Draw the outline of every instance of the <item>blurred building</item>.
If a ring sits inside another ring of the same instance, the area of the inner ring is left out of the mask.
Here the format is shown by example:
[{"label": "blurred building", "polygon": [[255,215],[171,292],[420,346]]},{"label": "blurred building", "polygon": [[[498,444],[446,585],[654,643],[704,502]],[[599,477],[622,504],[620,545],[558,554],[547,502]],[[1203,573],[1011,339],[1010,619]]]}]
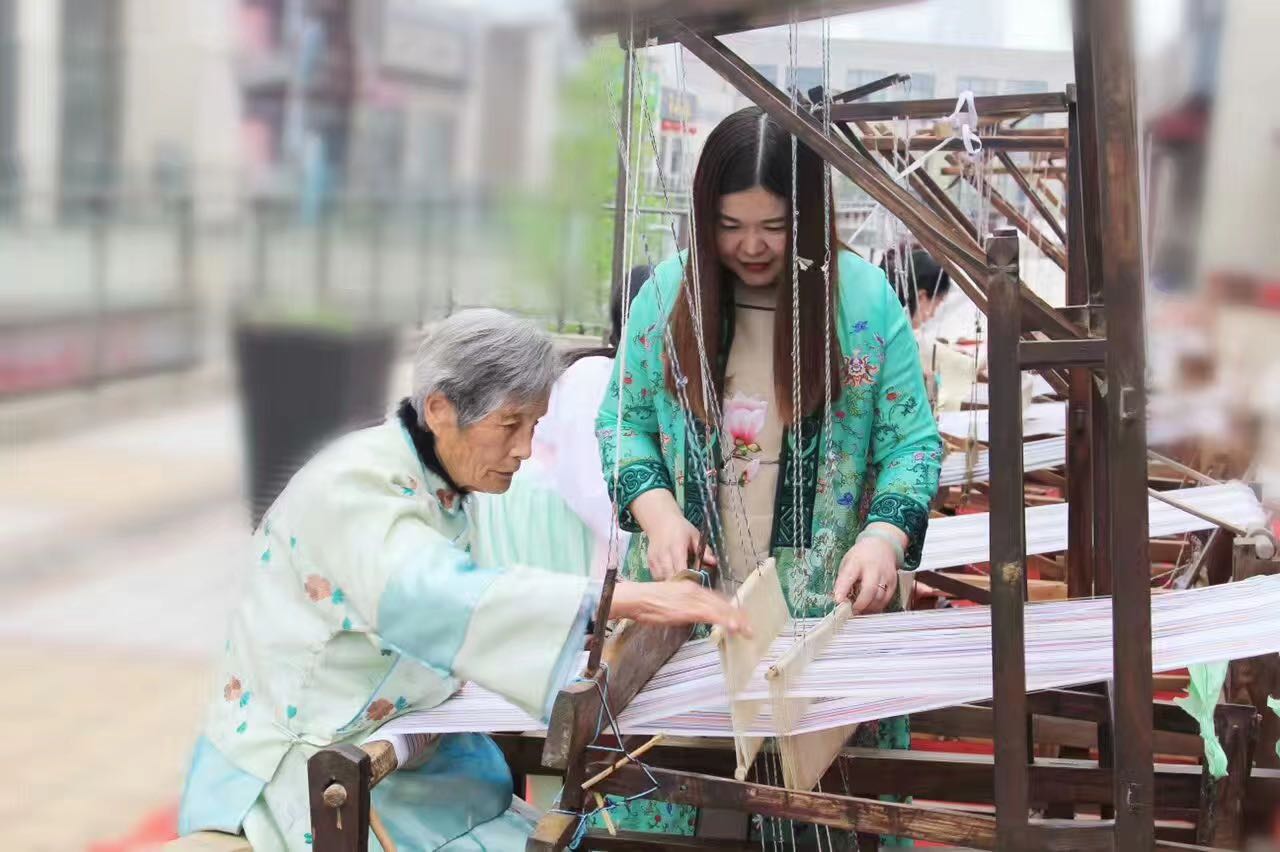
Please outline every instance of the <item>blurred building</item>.
[{"label": "blurred building", "polygon": [[240,160],[234,132],[238,118],[238,99],[231,70],[230,0],[0,0],[0,203],[4,212],[28,222],[83,217],[91,204],[114,203],[126,195],[167,194],[206,198],[209,212],[226,207],[235,193]]},{"label": "blurred building", "polygon": [[[1075,78],[1072,55],[1067,51],[1010,49],[975,45],[832,38],[830,42],[830,86],[836,94],[898,73],[910,75],[910,81],[873,94],[864,100],[952,98],[967,90],[979,96],[1060,91]],[[658,150],[652,157],[647,149],[644,184],[652,194],[660,191],[658,164],[669,191],[675,191],[675,207],[687,203],[685,196],[704,137],[724,116],[751,103],[726,81],[687,53],[680,61],[675,47],[647,51],[645,57],[656,83],[647,84],[646,94],[661,91],[654,122]],[[797,40],[796,61],[793,66],[785,28],[725,37],[725,42],[773,84],[806,92],[824,84],[822,41],[803,31]],[[837,204],[841,230],[846,234],[858,226],[874,206],[869,197],[842,179],[837,180]],[[862,231],[860,243],[883,246],[889,238],[878,222]],[[1064,116],[1032,116],[1023,126],[1064,125]],[[1014,200],[1022,199],[1019,190],[1007,178],[1000,186]],[[963,184],[954,191],[963,197]],[[977,198],[960,198],[976,204]]]},{"label": "blurred building", "polygon": [[325,195],[335,193],[382,197],[438,194],[461,187],[498,186],[537,180],[546,168],[560,32],[549,16],[494,21],[481,7],[442,0],[241,0],[239,8],[240,80],[244,103],[243,146],[253,192]]}]

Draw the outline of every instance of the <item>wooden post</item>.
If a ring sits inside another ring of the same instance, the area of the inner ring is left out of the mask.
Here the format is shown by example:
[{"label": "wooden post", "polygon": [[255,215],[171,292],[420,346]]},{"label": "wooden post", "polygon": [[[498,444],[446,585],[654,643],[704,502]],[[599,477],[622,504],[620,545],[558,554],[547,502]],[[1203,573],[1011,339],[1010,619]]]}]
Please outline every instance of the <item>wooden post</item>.
[{"label": "wooden post", "polygon": [[1258,715],[1251,705],[1221,704],[1215,710],[1215,731],[1228,758],[1227,775],[1215,781],[1205,768],[1202,774],[1200,810],[1196,833],[1196,843],[1220,848],[1239,849],[1245,838],[1244,823],[1244,802],[1258,730]]},{"label": "wooden post", "polygon": [[1086,168],[1086,194],[1098,193],[1099,220],[1108,228],[1097,267],[1090,263],[1090,278],[1101,281],[1108,312],[1108,347],[1105,390],[1107,447],[1109,453],[1108,510],[1113,514],[1108,543],[1113,585],[1116,848],[1146,851],[1154,846],[1151,622],[1147,498],[1144,301],[1141,224],[1130,2],[1123,0],[1102,4],[1079,0],[1074,3],[1077,76],[1083,152],[1094,149],[1097,182],[1090,187]]},{"label": "wooden post", "polygon": [[990,441],[992,457],[990,547],[995,729],[1000,733],[995,740],[995,797],[998,847],[1005,850],[1026,848],[1028,809],[1027,768],[1029,748],[1025,670],[1024,602],[1026,591],[1024,487],[1023,481],[1021,375],[1018,352],[1021,327],[1018,294],[1018,237],[1014,229],[1002,229],[987,240],[989,325]]},{"label": "wooden post", "polygon": [[[314,852],[367,852],[372,768],[372,762],[368,752],[349,744],[344,744],[320,750],[308,762],[308,789],[311,814]],[[335,785],[343,791],[339,797],[325,794]]]},{"label": "wooden post", "polygon": [[[1068,548],[1066,558],[1069,598],[1094,596],[1094,564],[1091,431],[1091,396],[1092,372],[1083,368],[1069,371],[1070,388],[1068,398],[1066,445],[1067,457]],[[1067,303],[1073,305],[1087,305],[1089,301],[1088,265],[1084,239],[1085,223],[1080,167],[1079,120],[1072,90],[1073,101],[1068,112],[1069,137],[1068,232]]]},{"label": "wooden post", "polygon": [[[1257,766],[1272,769],[1280,768],[1280,757],[1277,753],[1277,743],[1280,739],[1280,716],[1267,707],[1267,697],[1280,697],[1280,655],[1272,654],[1234,661],[1230,665],[1227,686],[1227,701],[1253,706],[1261,717],[1256,755]],[[1234,580],[1243,580],[1255,576],[1280,574],[1280,559],[1265,560],[1260,558],[1251,544],[1235,545],[1233,550],[1232,575]],[[1227,539],[1223,533],[1220,538]]]}]

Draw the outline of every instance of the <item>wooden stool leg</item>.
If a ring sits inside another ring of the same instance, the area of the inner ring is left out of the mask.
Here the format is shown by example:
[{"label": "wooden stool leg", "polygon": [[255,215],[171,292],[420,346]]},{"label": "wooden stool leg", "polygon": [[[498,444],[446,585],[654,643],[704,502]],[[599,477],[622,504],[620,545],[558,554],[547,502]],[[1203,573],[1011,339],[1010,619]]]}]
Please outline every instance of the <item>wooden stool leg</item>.
[{"label": "wooden stool leg", "polygon": [[1197,822],[1197,843],[1220,848],[1240,849],[1244,839],[1244,801],[1252,765],[1252,757],[1258,730],[1258,716],[1253,706],[1224,704],[1215,709],[1215,729],[1228,759],[1227,776],[1215,780],[1206,771],[1202,773],[1199,818]]}]

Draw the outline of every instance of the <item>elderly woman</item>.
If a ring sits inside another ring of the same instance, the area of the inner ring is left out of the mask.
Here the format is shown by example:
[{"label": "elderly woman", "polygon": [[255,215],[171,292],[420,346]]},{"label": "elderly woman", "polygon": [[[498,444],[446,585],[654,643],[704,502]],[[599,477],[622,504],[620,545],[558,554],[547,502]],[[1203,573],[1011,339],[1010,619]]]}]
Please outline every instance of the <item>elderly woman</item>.
[{"label": "elderly woman", "polygon": [[[320,747],[365,741],[384,721],[398,714],[439,705],[470,679],[544,720],[558,691],[572,679],[599,593],[586,578],[524,567],[478,568],[469,557],[468,493],[505,491],[530,448],[531,437],[561,366],[549,339],[534,327],[495,310],[456,314],[433,330],[418,351],[412,396],[383,424],[347,435],[319,453],[295,475],[254,534],[254,559],[244,599],[235,611],[206,725],[197,743],[181,806],[181,832],[209,829],[245,833],[256,851],[307,850],[312,841],[305,763]],[[499,749],[481,733],[441,736],[421,765],[403,768],[374,790],[373,804],[401,849],[522,848],[531,824],[513,808],[512,781]],[[740,617],[724,599],[689,584],[621,584],[616,589],[610,615],[663,624],[714,622],[737,631]]]}]

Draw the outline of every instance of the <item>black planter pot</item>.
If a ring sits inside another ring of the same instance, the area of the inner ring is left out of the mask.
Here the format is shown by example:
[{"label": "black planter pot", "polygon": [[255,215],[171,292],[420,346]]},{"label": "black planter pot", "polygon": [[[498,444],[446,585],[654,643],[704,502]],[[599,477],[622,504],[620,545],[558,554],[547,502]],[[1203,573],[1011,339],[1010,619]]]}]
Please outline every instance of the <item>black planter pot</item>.
[{"label": "black planter pot", "polygon": [[343,432],[379,421],[387,411],[389,374],[394,357],[396,337],[393,329],[380,327],[351,330],[245,321],[236,325],[235,336],[252,519],[254,528],[291,477],[323,444]]}]

